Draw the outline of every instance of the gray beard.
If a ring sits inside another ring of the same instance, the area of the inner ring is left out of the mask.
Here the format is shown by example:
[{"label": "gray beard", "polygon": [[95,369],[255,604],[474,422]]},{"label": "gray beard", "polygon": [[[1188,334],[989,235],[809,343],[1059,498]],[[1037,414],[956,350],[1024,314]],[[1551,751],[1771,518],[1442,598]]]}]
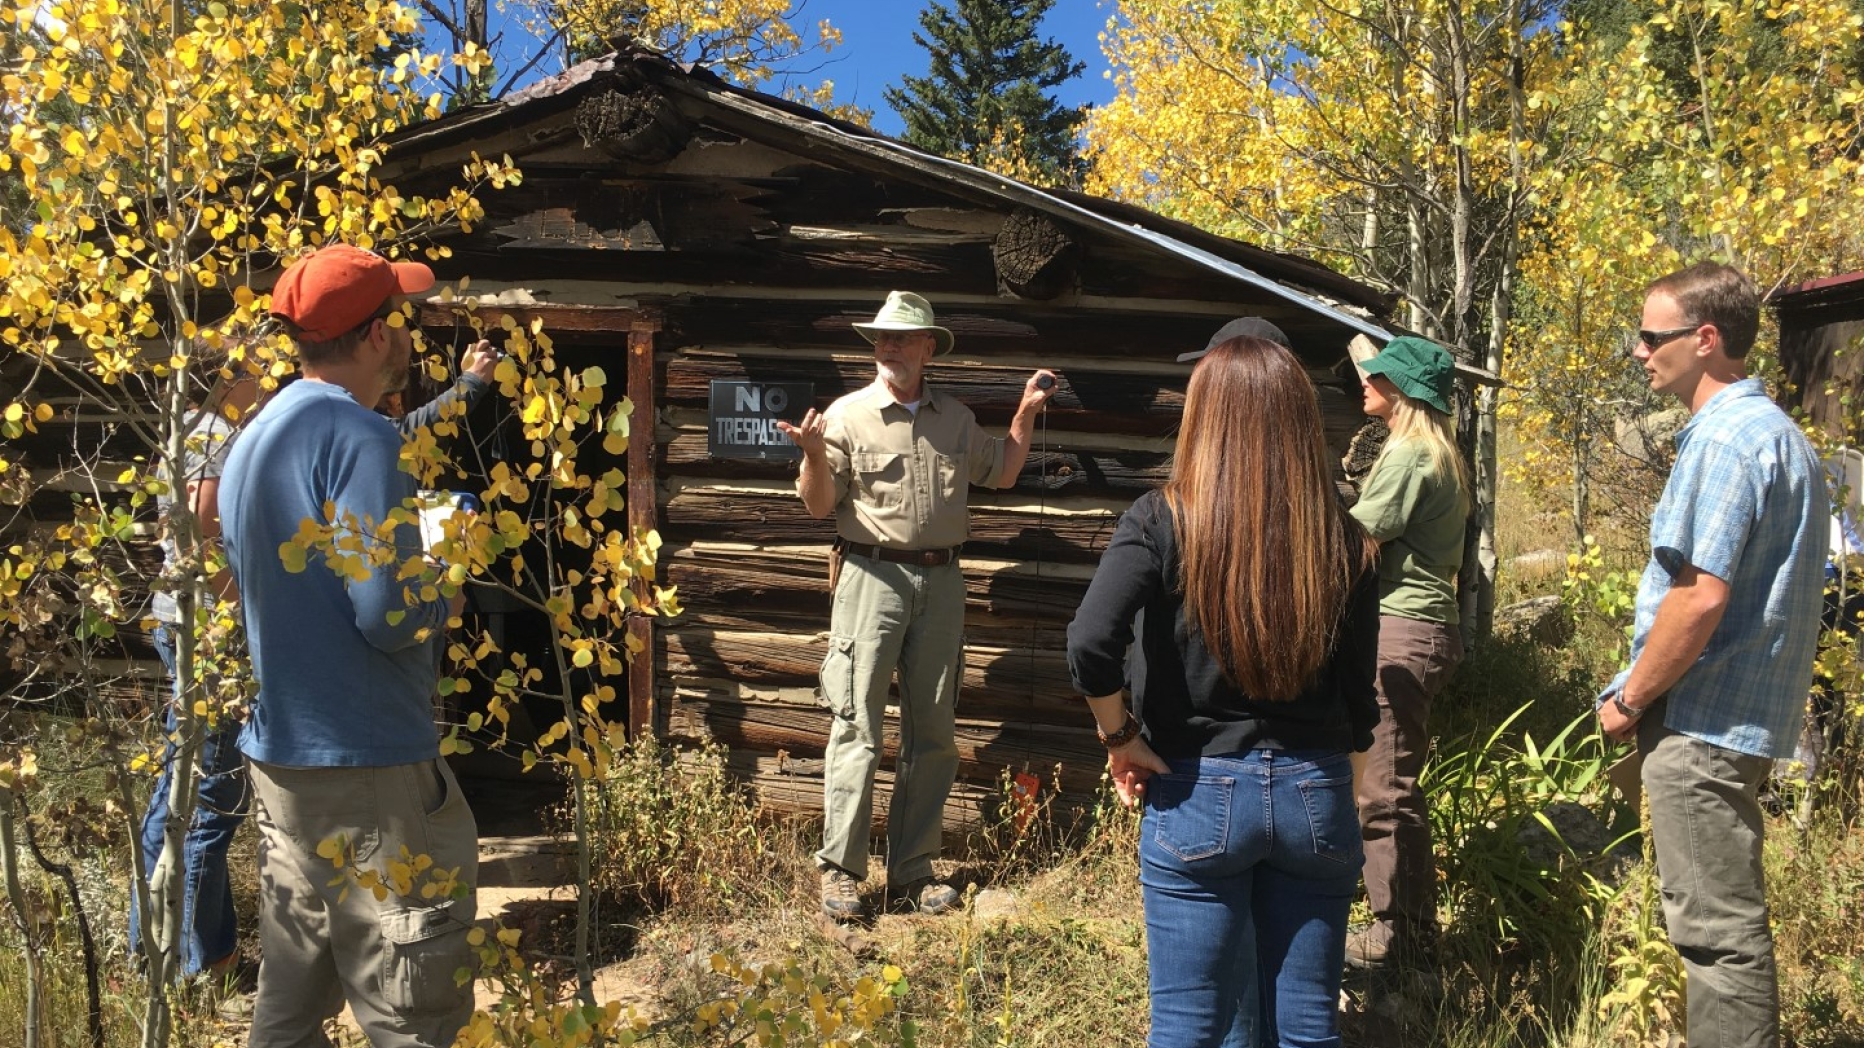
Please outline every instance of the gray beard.
[{"label": "gray beard", "polygon": [[905,388],[909,385],[907,373],[898,368],[877,362],[876,367],[878,374],[883,381],[896,388]]}]

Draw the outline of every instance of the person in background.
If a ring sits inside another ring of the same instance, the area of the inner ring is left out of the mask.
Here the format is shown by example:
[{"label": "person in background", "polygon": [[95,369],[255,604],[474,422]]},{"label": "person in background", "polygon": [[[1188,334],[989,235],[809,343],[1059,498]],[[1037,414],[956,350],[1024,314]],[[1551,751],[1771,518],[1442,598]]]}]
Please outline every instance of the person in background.
[{"label": "person in background", "polygon": [[[1864,618],[1864,538],[1860,533],[1858,507],[1864,495],[1864,454],[1849,447],[1834,450],[1823,462],[1834,501],[1825,568],[1824,602],[1820,622],[1822,634],[1835,631],[1841,642],[1855,646]],[[1847,736],[1846,695],[1826,673],[1815,672],[1806,721],[1791,760],[1776,761],[1776,775],[1805,787],[1815,782],[1826,755],[1841,750]]]},{"label": "person in background", "polygon": [[1377,969],[1400,958],[1415,962],[1426,958],[1436,939],[1436,872],[1425,799],[1419,783],[1430,739],[1428,724],[1431,704],[1463,657],[1456,581],[1472,499],[1466,467],[1456,445],[1450,416],[1455,363],[1442,347],[1419,338],[1401,336],[1358,365],[1364,375],[1365,411],[1386,422],[1390,432],[1365,478],[1351,513],[1379,545],[1378,724],[1357,785],[1365,852],[1365,883],[1373,921],[1349,936],[1346,958],[1355,967]]},{"label": "person in background", "polygon": [[1144,806],[1139,852],[1148,946],[1152,1048],[1273,1044],[1331,1048],[1340,1044],[1337,1013],[1347,919],[1362,859],[1349,756],[1372,742],[1378,610],[1374,547],[1341,506],[1333,486],[1315,388],[1292,352],[1262,337],[1228,338],[1202,356],[1192,373],[1170,481],[1142,497],[1122,516],[1068,632],[1069,672],[1093,715],[1121,801]]},{"label": "person in background", "polygon": [[[198,760],[199,788],[182,841],[180,966],[173,973],[184,978],[207,972],[227,984],[235,977],[238,961],[237,924],[227,861],[228,850],[247,809],[247,783],[244,764],[237,747],[238,720],[223,716],[204,729]],[[173,473],[180,490],[158,497],[165,579],[174,580],[185,564],[200,565],[217,552],[220,542],[219,483],[239,426],[252,413],[259,398],[259,383],[253,376],[242,374],[218,381],[200,405],[184,441],[179,468]],[[176,703],[186,691],[177,674],[177,632],[183,628],[172,583],[154,590],[149,610],[156,623],[151,639],[172,684],[172,702],[165,704],[163,753],[158,778],[142,823],[140,839],[144,874],[154,888],[165,881],[158,873],[170,809],[173,764],[178,751]],[[178,494],[193,517],[200,546],[185,557],[168,519]],[[216,599],[236,600],[229,573],[222,571],[207,580],[201,612],[211,611]],[[131,949],[143,952],[141,910],[132,897],[129,918]]]},{"label": "person in background", "polygon": [[[413,343],[403,298],[433,286],[431,269],[332,244],[288,267],[272,292],[271,311],[297,343],[303,378],[280,392],[244,430],[228,461],[220,492],[226,550],[242,599],[257,693],[240,739],[258,807],[262,963],[249,1043],[254,1048],[329,1046],[321,1025],[346,1004],[374,1048],[446,1048],[472,1013],[472,987],[455,976],[475,963],[467,938],[476,915],[477,835],[475,819],[439,749],[432,708],[436,643],[463,605],[464,593],[424,600],[400,577],[398,567],[423,556],[418,529],[411,521],[378,531],[416,494],[414,478],[399,468],[403,436],[371,408],[407,378]],[[393,542],[396,565],[338,573],[314,550],[296,572],[280,556],[306,520]],[[378,898],[336,867],[378,871],[405,855],[426,856],[451,882],[444,891],[427,893],[428,877]]]},{"label": "person in background", "polygon": [[[1350,439],[1341,460],[1341,471],[1351,487],[1350,501],[1356,501],[1365,480],[1390,434],[1389,426],[1384,418],[1367,414],[1363,423]],[[1353,374],[1352,387],[1359,393],[1358,402],[1363,413],[1365,400],[1365,385],[1368,377],[1361,369],[1363,362],[1377,355],[1378,347],[1363,333],[1351,339],[1347,361]]]},{"label": "person in background", "polygon": [[1175,358],[1176,363],[1195,363],[1223,344],[1237,338],[1247,337],[1265,340],[1286,348],[1292,349],[1291,343],[1279,327],[1260,317],[1247,316],[1233,319],[1222,326],[1212,335],[1203,349],[1178,354]]},{"label": "person in background", "polygon": [[497,363],[501,355],[488,340],[481,339],[471,345],[461,358],[459,375],[453,384],[425,404],[410,411],[405,408],[406,389],[399,388],[385,394],[381,402],[376,405],[377,410],[393,421],[404,436],[412,436],[416,430],[429,427],[443,418],[460,416],[474,408],[491,387]]},{"label": "person in background", "polygon": [[818,413],[811,408],[799,425],[778,424],[804,452],[796,487],[811,517],[836,517],[838,570],[830,568],[834,594],[829,651],[820,671],[822,695],[833,717],[826,746],[824,844],[818,852],[822,914],[835,921],[856,918],[864,911],[858,888],[867,871],[874,773],[878,767],[889,685],[898,671],[900,723],[899,756],[887,830],[888,892],[925,915],[946,912],[958,904],[958,892],[934,877],[933,862],[941,849],[943,807],[956,777],[955,708],[961,675],[965,587],[958,553],[968,534],[970,485],[1011,488],[1028,457],[1035,419],[1055,388],[1053,374],[1040,370],[1026,382],[1006,439],[987,435],[968,408],[924,380],[929,363],[953,347],[952,332],[936,324],[931,305],[920,295],[894,291],[871,322],[853,325],[874,346],[876,380]]},{"label": "person in background", "polygon": [[1744,274],[1723,264],[1701,263],[1656,280],[1647,291],[1633,353],[1655,392],[1676,397],[1691,415],[1676,438],[1677,456],[1650,525],[1651,556],[1639,583],[1629,664],[1598,696],[1601,730],[1621,742],[1635,738],[1669,938],[1682,959],[1687,979],[1687,1035],[1690,1048],[1776,1048],[1780,1043],[1778,982],[1762,861],[1764,826],[1758,793],[1774,759],[1790,755],[1803,723],[1817,648],[1831,518],[1825,474],[1811,443],[1747,370],[1746,359],[1759,331],[1760,292]]}]

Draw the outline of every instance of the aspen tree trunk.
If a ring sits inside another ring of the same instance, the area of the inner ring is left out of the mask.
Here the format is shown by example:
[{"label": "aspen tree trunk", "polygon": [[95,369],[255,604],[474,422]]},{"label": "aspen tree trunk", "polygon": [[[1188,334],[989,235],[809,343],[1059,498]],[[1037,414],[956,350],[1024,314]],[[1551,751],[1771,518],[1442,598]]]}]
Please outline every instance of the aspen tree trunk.
[{"label": "aspen tree trunk", "polygon": [[39,1048],[41,1034],[41,997],[43,980],[40,955],[19,873],[17,844],[14,833],[15,795],[11,788],[0,789],[0,874],[9,902],[14,910],[21,933],[26,971],[24,1048]]},{"label": "aspen tree trunk", "polygon": [[1451,201],[1450,257],[1452,292],[1449,340],[1462,359],[1470,360],[1474,352],[1474,273],[1476,261],[1470,240],[1475,198],[1470,156],[1467,141],[1470,133],[1469,98],[1471,89],[1469,59],[1460,6],[1452,3],[1446,25],[1449,53],[1449,81],[1446,87],[1450,105],[1451,127],[1451,150],[1454,178]]},{"label": "aspen tree trunk", "polygon": [[[185,882],[185,840],[199,796],[198,762],[202,745],[201,719],[194,710],[199,694],[195,670],[199,661],[193,624],[201,599],[197,583],[191,581],[174,592],[180,626],[174,631],[176,687],[162,690],[161,710],[173,705],[176,723],[175,748],[168,771],[167,817],[163,827],[163,844],[155,869],[145,869],[139,833],[132,835],[133,868],[148,886],[148,894],[136,896],[141,911],[142,948],[152,992],[172,982],[180,972]],[[184,469],[190,412],[185,393],[192,368],[182,367],[172,376],[165,401],[163,468],[170,491],[168,518],[163,525],[176,549],[186,554],[201,549],[200,529],[189,500]],[[185,356],[190,347],[179,343],[173,352]]]},{"label": "aspen tree trunk", "polygon": [[[1434,334],[1435,327],[1425,306],[1429,292],[1428,267],[1427,223],[1421,204],[1415,199],[1408,199],[1406,205],[1407,241],[1409,257],[1407,280],[1407,328],[1426,334]],[[1416,164],[1406,161],[1407,176],[1412,179],[1417,178]]]},{"label": "aspen tree trunk", "polygon": [[[1509,144],[1510,182],[1504,228],[1499,232],[1497,279],[1491,299],[1485,368],[1498,376],[1503,373],[1506,340],[1511,327],[1519,251],[1519,211],[1526,190],[1527,176],[1522,146],[1525,136],[1525,62],[1522,0],[1512,0],[1507,11],[1510,55],[1508,83],[1510,140]],[[1477,389],[1474,446],[1477,512],[1475,543],[1465,558],[1464,570],[1470,578],[1479,579],[1472,601],[1466,592],[1463,613],[1466,635],[1485,638],[1491,631],[1494,617],[1498,559],[1496,537],[1499,489],[1497,412],[1499,392],[1487,387]]]},{"label": "aspen tree trunk", "polygon": [[[147,963],[146,1010],[142,1032],[144,1048],[164,1048],[173,1031],[167,986],[179,969],[183,888],[185,884],[183,844],[199,788],[194,759],[199,747],[198,726],[187,682],[193,675],[193,595],[185,592],[177,594],[182,628],[176,631],[176,676],[183,684],[180,701],[175,702],[176,737],[180,740],[169,776],[169,809],[162,852],[154,871],[143,870],[139,820],[131,819],[130,847],[137,853],[131,864],[140,876],[154,875],[155,883],[138,900],[144,905],[143,946]],[[199,531],[193,520],[183,474],[190,367],[182,366],[170,377],[164,409],[165,469],[170,479],[170,513],[178,526],[177,545],[186,537],[198,545]],[[162,187],[170,216],[180,213],[180,184],[175,105],[165,100]],[[175,276],[161,282],[177,336],[173,354],[187,361],[192,359],[192,341],[180,333],[190,311]],[[166,250],[171,275],[186,272],[186,236],[171,235]],[[171,0],[169,34],[172,40],[186,33],[190,16],[181,0]]]},{"label": "aspen tree trunk", "polygon": [[1365,204],[1366,210],[1362,227],[1361,248],[1363,256],[1368,260],[1374,259],[1378,246],[1378,240],[1381,227],[1379,210],[1380,194],[1376,188],[1367,188],[1365,196]]},{"label": "aspen tree trunk", "polygon": [[[1473,359],[1473,262],[1469,237],[1473,208],[1470,163],[1466,140],[1469,129],[1469,75],[1467,45],[1460,4],[1450,3],[1444,22],[1447,62],[1445,91],[1449,105],[1452,182],[1450,198],[1450,241],[1451,297],[1449,305],[1449,341],[1457,358],[1466,361]],[[1458,420],[1464,447],[1473,464],[1473,512],[1470,523],[1474,541],[1466,542],[1461,577],[1460,629],[1467,644],[1483,636],[1478,610],[1493,587],[1492,564],[1485,573],[1481,557],[1492,528],[1492,480],[1481,469],[1482,392],[1477,390],[1469,405],[1468,414]]]},{"label": "aspen tree trunk", "polygon": [[[576,845],[577,877],[576,887],[577,909],[574,954],[579,999],[586,1005],[596,1005],[593,987],[594,966],[591,949],[591,933],[594,919],[593,842],[588,813],[590,784],[599,780],[584,776],[573,763],[570,772],[573,824]],[[551,627],[551,652],[555,660],[569,746],[573,749],[583,745],[582,722],[570,665],[564,658],[566,639],[553,616]],[[544,546],[545,566],[544,579],[559,578],[555,562],[555,542],[546,542]]]}]

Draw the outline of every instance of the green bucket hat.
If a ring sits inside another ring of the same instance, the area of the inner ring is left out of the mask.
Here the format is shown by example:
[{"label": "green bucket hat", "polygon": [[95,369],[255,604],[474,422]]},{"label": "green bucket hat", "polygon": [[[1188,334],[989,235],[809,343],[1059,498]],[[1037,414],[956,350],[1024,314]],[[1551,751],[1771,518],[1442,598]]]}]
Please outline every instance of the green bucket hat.
[{"label": "green bucket hat", "polygon": [[851,326],[872,344],[880,331],[930,331],[936,340],[936,355],[942,355],[950,351],[954,342],[953,333],[945,327],[936,326],[933,309],[924,297],[910,292],[892,291],[871,323],[855,323]]},{"label": "green bucket hat", "polygon": [[1394,339],[1385,345],[1376,356],[1357,365],[1366,376],[1384,375],[1407,397],[1423,402],[1447,414],[1451,412],[1455,368],[1453,359],[1442,346],[1424,339],[1406,336]]}]

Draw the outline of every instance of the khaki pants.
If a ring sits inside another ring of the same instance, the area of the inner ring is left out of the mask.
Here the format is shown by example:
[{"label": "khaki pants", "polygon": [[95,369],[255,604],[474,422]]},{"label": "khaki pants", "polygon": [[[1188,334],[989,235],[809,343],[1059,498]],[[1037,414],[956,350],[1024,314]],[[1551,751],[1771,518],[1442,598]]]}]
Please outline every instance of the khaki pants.
[{"label": "khaki pants", "polygon": [[954,708],[961,676],[964,581],[957,562],[931,568],[848,556],[835,589],[829,650],[821,669],[821,696],[832,717],[825,762],[825,830],[818,861],[842,868],[857,879],[866,878],[872,819],[873,777],[880,761],[887,694],[897,668],[900,697],[900,741],[887,833],[888,884],[900,885],[929,877],[941,844],[943,808],[958,770]]},{"label": "khaki pants", "polygon": [[1666,928],[1687,972],[1687,1037],[1690,1048],[1776,1048],[1780,1043],[1778,984],[1762,864],[1763,821],[1757,793],[1772,764],[1765,758],[1742,754],[1666,729],[1661,701],[1640,718],[1637,735],[1644,789],[1649,800],[1652,840],[1661,882]]},{"label": "khaki pants", "polygon": [[1381,615],[1376,684],[1379,716],[1358,792],[1365,855],[1364,878],[1372,915],[1400,937],[1429,936],[1435,931],[1436,872],[1425,799],[1418,783],[1430,744],[1428,722],[1431,704],[1465,654],[1456,628],[1448,624]]},{"label": "khaki pants", "polygon": [[438,760],[377,768],[294,768],[250,762],[259,832],[261,969],[249,1048],[329,1048],[321,1025],[348,1001],[356,1021],[375,1048],[447,1048],[472,1014],[472,984],[459,985],[455,973],[476,963],[465,938],[476,915],[476,897],[423,899],[418,892],[430,878],[418,875],[408,898],[391,888],[383,901],[339,875],[332,861],[317,854],[319,843],[339,836],[348,842],[347,861],[362,870],[386,871],[389,861],[426,854],[436,869],[458,869],[458,880],[470,889],[477,881],[476,823],[446,762]]}]

